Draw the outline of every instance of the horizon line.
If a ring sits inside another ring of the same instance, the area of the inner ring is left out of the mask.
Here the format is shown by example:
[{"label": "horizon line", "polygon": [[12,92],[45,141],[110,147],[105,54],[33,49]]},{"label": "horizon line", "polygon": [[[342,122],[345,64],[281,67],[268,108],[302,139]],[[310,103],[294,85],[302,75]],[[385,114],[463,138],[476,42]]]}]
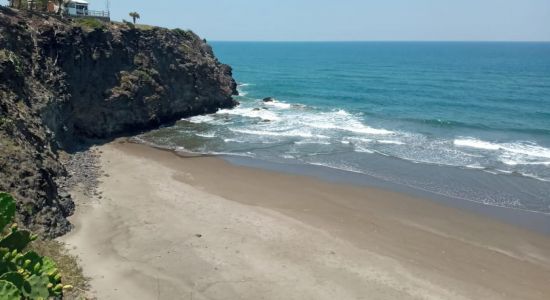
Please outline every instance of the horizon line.
[{"label": "horizon line", "polygon": [[482,40],[219,40],[211,39],[213,40],[206,39],[210,42],[249,42],[272,43],[339,43],[358,43],[373,42],[382,43],[386,42],[391,43],[459,43],[550,43],[550,40]]}]

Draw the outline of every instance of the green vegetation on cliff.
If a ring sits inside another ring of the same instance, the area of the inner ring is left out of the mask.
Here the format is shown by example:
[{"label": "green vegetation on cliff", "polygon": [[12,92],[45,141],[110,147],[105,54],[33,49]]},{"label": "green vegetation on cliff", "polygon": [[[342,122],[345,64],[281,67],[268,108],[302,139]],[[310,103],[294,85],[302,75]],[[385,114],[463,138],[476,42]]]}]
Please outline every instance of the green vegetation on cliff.
[{"label": "green vegetation on cliff", "polygon": [[80,26],[86,29],[94,30],[101,29],[107,29],[107,26],[105,22],[98,19],[90,18],[78,18],[80,19],[75,19],[74,22],[75,26]]}]

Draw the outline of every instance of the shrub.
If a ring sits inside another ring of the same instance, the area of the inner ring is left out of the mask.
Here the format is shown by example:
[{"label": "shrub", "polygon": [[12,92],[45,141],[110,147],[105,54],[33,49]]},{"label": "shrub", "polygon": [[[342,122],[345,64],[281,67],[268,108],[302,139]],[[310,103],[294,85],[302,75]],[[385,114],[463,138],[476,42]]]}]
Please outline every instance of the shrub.
[{"label": "shrub", "polygon": [[123,19],[122,22],[131,29],[135,29],[135,24],[133,24],[133,23]]},{"label": "shrub", "polygon": [[18,56],[13,52],[9,50],[5,49],[0,49],[0,62],[8,62],[12,64],[15,68],[15,70],[18,75],[22,75],[23,71],[22,63],[21,62]]},{"label": "shrub", "polygon": [[65,286],[61,284],[61,276],[58,271],[56,264],[51,258],[40,255],[33,251],[24,252],[24,250],[32,241],[36,240],[37,236],[26,230],[19,230],[17,224],[13,224],[7,230],[6,228],[13,219],[15,215],[16,206],[13,197],[6,193],[0,193],[0,228],[4,233],[0,237],[0,295],[2,299],[8,300],[31,299],[46,299],[52,297],[58,297],[63,295],[63,290],[73,288],[70,286]]},{"label": "shrub", "polygon": [[78,262],[78,258],[70,253],[64,243],[54,240],[46,240],[38,239],[29,245],[28,249],[49,257],[55,261],[59,271],[59,273],[63,275],[62,280],[63,285],[69,285],[75,287],[71,290],[64,290],[63,297],[65,299],[87,299],[86,294],[90,287],[89,284],[89,278],[84,276],[82,268]]},{"label": "shrub", "polygon": [[194,38],[194,34],[192,31],[188,30],[184,30],[179,28],[176,28],[172,30],[172,32],[181,37],[183,37],[187,39],[192,39]]},{"label": "shrub", "polygon": [[105,23],[97,19],[93,18],[79,18],[75,20],[76,24],[84,28],[91,29],[102,29],[106,28],[106,27]]}]

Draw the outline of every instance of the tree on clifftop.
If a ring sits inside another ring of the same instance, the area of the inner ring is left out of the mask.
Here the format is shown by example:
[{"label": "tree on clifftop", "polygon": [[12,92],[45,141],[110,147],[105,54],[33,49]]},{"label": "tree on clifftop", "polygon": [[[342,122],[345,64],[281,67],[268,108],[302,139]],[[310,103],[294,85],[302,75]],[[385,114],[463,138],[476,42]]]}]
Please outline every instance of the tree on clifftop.
[{"label": "tree on clifftop", "polygon": [[140,19],[140,14],[136,12],[132,12],[128,14],[130,15],[128,16],[132,17],[134,25],[135,23],[136,25],[136,19]]}]

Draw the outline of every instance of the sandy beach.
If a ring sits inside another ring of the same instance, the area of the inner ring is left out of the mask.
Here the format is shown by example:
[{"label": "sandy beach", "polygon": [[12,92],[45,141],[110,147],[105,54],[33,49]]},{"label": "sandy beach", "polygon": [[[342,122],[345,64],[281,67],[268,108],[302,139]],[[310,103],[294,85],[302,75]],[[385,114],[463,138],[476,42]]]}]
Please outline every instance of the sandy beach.
[{"label": "sandy beach", "polygon": [[101,199],[76,195],[77,213],[72,219],[76,229],[63,239],[80,258],[86,275],[90,276],[94,295],[99,299],[388,299],[550,299],[550,238],[435,202],[385,190],[331,183],[303,176],[291,175],[232,165],[217,157],[182,157],[170,152],[132,143],[116,142],[99,147],[102,168],[106,175],[101,178]]}]

